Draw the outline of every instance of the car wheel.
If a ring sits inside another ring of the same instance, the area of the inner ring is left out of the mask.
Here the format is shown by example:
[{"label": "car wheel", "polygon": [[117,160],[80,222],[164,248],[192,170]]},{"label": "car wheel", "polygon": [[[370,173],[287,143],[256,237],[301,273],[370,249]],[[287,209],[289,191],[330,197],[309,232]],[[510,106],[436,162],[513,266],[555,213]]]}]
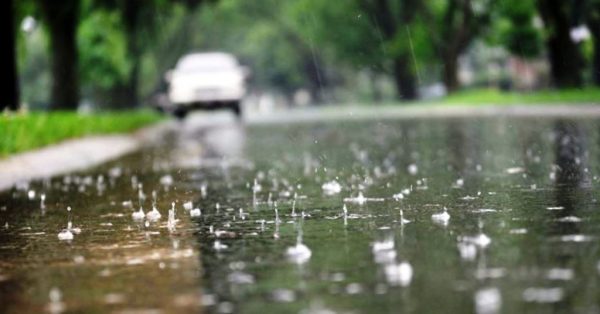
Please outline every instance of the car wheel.
[{"label": "car wheel", "polygon": [[173,111],[173,115],[179,120],[184,120],[186,117],[188,112],[187,109],[183,108],[179,107],[181,108],[178,108]]},{"label": "car wheel", "polygon": [[242,115],[241,106],[239,101],[235,101],[234,103],[233,101],[231,105],[230,105],[233,112],[237,118],[241,118]]}]

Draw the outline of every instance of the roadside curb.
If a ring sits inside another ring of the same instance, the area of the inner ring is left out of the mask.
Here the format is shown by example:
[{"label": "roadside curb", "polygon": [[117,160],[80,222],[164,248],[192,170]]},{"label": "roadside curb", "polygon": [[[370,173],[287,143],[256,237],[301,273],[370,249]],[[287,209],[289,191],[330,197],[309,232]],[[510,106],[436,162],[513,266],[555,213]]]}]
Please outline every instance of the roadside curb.
[{"label": "roadside curb", "polygon": [[154,141],[172,127],[173,121],[165,121],[138,130],[130,134],[108,135],[90,136],[67,140],[54,145],[8,157],[4,160],[0,160],[0,191],[9,189],[17,183],[46,178],[92,167],[117,158],[134,151]]}]

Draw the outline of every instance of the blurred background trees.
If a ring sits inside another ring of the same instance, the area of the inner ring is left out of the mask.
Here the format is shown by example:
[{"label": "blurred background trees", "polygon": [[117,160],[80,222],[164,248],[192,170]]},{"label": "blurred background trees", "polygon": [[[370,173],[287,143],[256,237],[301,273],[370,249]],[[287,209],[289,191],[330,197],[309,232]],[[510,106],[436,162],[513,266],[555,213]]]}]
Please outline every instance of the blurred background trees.
[{"label": "blurred background trees", "polygon": [[16,65],[16,41],[15,22],[16,8],[13,0],[5,0],[0,5],[0,14],[1,40],[4,46],[4,55],[0,58],[2,66],[1,67],[7,79],[4,85],[0,90],[0,110],[6,109],[16,110],[20,101],[18,81],[18,73]]},{"label": "blurred background trees", "polygon": [[530,90],[548,88],[577,88],[589,85],[600,85],[600,0],[430,0],[356,0],[334,1],[306,0],[226,0],[212,1],[188,0],[13,0],[2,2],[2,42],[6,48],[3,68],[8,84],[2,87],[1,108],[15,109],[19,103],[37,109],[72,109],[87,107],[119,109],[136,107],[149,102],[153,96],[165,89],[164,74],[182,54],[192,51],[222,50],[234,53],[253,70],[252,89],[254,95],[279,95],[289,103],[309,102],[320,103],[355,101],[410,100],[435,97],[467,88],[496,87],[503,89]]}]

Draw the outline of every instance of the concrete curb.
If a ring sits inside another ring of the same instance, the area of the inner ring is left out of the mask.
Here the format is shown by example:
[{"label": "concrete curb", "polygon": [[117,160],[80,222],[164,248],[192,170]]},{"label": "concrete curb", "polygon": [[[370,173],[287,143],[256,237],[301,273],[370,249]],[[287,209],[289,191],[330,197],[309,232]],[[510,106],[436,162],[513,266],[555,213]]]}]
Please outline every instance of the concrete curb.
[{"label": "concrete curb", "polygon": [[167,121],[143,128],[131,134],[92,136],[64,141],[57,144],[36,150],[15,155],[0,161],[0,191],[6,190],[12,187],[17,183],[46,178],[75,171],[81,170],[107,162],[132,152],[152,142],[172,126],[173,122]]},{"label": "concrete curb", "polygon": [[283,124],[325,121],[382,119],[463,118],[509,117],[520,118],[600,118],[600,104],[584,104],[570,105],[566,104],[540,105],[497,105],[491,104],[479,106],[460,105],[440,106],[423,104],[425,105],[414,105],[404,106],[396,105],[369,106],[351,105],[337,108],[333,107],[328,107],[304,109],[293,109],[279,113],[263,115],[257,114],[249,117],[249,124]]}]

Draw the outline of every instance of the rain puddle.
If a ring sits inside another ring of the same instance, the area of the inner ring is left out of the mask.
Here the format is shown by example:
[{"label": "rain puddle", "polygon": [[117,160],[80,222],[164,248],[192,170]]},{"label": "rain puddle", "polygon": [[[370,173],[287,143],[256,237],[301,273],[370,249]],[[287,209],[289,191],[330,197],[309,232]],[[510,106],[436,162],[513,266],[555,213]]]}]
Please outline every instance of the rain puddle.
[{"label": "rain puddle", "polygon": [[188,126],[168,136],[164,143],[88,172],[20,186],[0,195],[0,284],[2,304],[9,304],[8,312],[43,311],[120,311],[161,310],[167,312],[199,311],[211,313],[355,313],[410,312],[418,313],[585,312],[596,311],[600,293],[600,215],[597,209],[598,190],[600,129],[594,120],[569,121],[497,118],[499,119],[393,120],[242,126],[226,123],[195,128]]}]

